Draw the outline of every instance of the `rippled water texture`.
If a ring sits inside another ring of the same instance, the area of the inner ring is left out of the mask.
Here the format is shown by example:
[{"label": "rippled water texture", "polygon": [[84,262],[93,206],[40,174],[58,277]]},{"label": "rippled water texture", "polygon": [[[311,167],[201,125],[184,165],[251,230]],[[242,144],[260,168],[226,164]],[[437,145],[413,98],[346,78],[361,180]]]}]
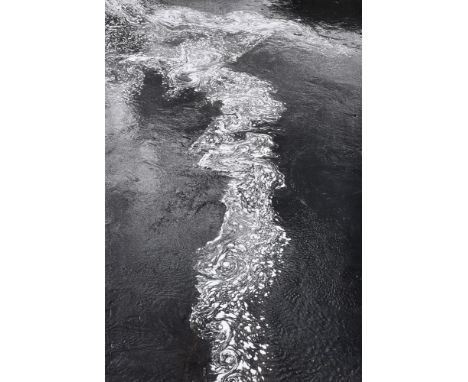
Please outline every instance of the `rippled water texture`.
[{"label": "rippled water texture", "polygon": [[[294,361],[295,353],[281,365],[276,364],[286,349],[278,339],[285,337],[271,303],[286,307],[295,288],[285,285],[281,275],[290,271],[302,236],[283,212],[282,201],[299,199],[306,211],[320,213],[308,195],[290,194],[299,187],[288,180],[289,162],[298,153],[288,152],[284,159],[278,146],[299,123],[285,123],[297,110],[298,104],[307,105],[310,93],[307,80],[320,87],[327,83],[326,76],[335,76],[334,82],[354,83],[360,58],[360,36],[355,33],[303,23],[276,12],[271,2],[244,1],[232,6],[210,8],[206,2],[167,5],[126,0],[106,0],[106,80],[107,162],[106,181],[108,220],[106,271],[108,377],[114,380],[211,380],[216,381],[323,380],[316,366],[318,346],[308,353],[309,361],[290,368],[286,364]],[[181,343],[187,354],[176,353],[183,365],[179,371],[143,366],[157,356],[154,346],[163,345],[158,352],[171,352],[168,336]],[[359,349],[355,348],[358,364],[336,366],[330,380],[357,380],[359,364]],[[315,322],[297,312],[298,323],[286,329],[303,336],[310,333],[300,325],[313,326]],[[315,217],[300,223],[300,232],[313,223],[315,233],[324,229],[334,215],[322,223]],[[179,307],[181,317],[175,333],[168,325],[173,302]],[[346,91],[330,83],[338,103]],[[164,317],[162,326],[151,316],[145,317],[148,310]],[[140,335],[128,335],[129,321]],[[301,269],[296,269],[290,280],[301,279]],[[142,357],[134,356],[142,347],[150,349]],[[294,296],[293,309],[299,308],[299,298]],[[155,287],[167,278],[162,292]],[[148,371],[131,371],[135,364]],[[283,193],[277,203],[274,198],[281,188]],[[292,343],[302,346],[301,341],[290,338]],[[315,140],[308,130],[303,136]],[[287,63],[293,54],[295,66]],[[306,82],[296,83],[301,74]],[[310,347],[317,339],[309,338]],[[360,160],[350,159],[352,166]],[[304,273],[309,277],[324,276]]]}]

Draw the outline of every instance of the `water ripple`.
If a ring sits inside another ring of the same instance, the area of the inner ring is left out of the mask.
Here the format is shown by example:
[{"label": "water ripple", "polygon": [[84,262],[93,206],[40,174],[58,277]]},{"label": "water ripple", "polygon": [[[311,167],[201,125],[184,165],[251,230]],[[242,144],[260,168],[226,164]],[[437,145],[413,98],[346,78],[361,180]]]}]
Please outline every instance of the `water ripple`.
[{"label": "water ripple", "polygon": [[267,19],[261,15],[243,12],[232,12],[223,17],[178,7],[158,7],[148,18],[152,24],[151,47],[146,54],[129,55],[122,61],[126,67],[149,67],[157,70],[163,75],[168,89],[167,97],[176,97],[186,89],[194,89],[204,94],[208,102],[220,105],[221,115],[217,116],[190,149],[201,158],[198,165],[224,174],[230,178],[222,201],[227,208],[219,236],[198,250],[197,277],[198,300],[192,311],[191,320],[192,327],[211,343],[211,370],[216,381],[261,381],[268,345],[264,339],[267,325],[261,314],[254,314],[268,293],[278,270],[284,248],[288,241],[284,230],[277,224],[271,198],[276,188],[284,187],[284,178],[273,162],[273,140],[264,127],[274,125],[286,107],[273,97],[274,89],[270,83],[245,73],[234,72],[226,66],[286,25],[284,21]]}]

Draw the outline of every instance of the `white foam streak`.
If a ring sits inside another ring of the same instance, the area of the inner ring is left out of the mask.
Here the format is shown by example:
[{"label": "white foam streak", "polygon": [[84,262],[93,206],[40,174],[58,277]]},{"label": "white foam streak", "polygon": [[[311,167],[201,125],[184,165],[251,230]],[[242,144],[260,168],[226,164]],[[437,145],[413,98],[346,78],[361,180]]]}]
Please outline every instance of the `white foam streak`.
[{"label": "white foam streak", "polygon": [[[258,318],[249,313],[249,303],[260,304],[273,281],[283,248],[287,241],[284,230],[274,222],[275,214],[271,204],[274,189],[285,185],[283,177],[271,160],[273,141],[269,135],[259,132],[258,126],[277,121],[285,107],[271,97],[273,90],[270,84],[247,74],[234,72],[226,68],[219,68],[204,85],[199,86],[210,101],[222,101],[222,115],[216,118],[194,145],[193,149],[204,154],[199,163],[201,166],[225,173],[231,178],[222,201],[227,209],[221,231],[217,238],[199,250],[200,259],[197,266],[199,298],[191,318],[194,325],[212,344],[212,369],[217,376],[217,381],[257,381],[262,379],[261,367],[264,330]],[[237,133],[243,133],[242,138],[237,137]]]},{"label": "white foam streak", "polygon": [[245,73],[235,72],[225,66],[280,30],[295,30],[288,21],[267,19],[255,13],[234,12],[222,17],[177,7],[159,7],[148,19],[152,23],[151,32],[152,46],[145,55],[140,54],[127,57],[124,64],[154,68],[162,73],[169,88],[168,96],[173,97],[190,88],[204,93],[209,102],[219,104],[221,113],[193,145],[192,152],[202,155],[198,165],[226,174],[229,178],[223,199],[226,211],[219,235],[198,251],[197,275],[197,288],[200,294],[191,316],[192,327],[211,343],[211,369],[216,381],[262,381],[268,345],[264,341],[266,328],[263,317],[254,315],[250,308],[253,304],[258,308],[267,295],[277,273],[284,248],[288,241],[284,230],[277,224],[272,202],[274,190],[284,186],[284,178],[272,160],[274,143],[265,126],[273,127],[285,109],[284,105],[273,97],[274,89],[270,83]]}]

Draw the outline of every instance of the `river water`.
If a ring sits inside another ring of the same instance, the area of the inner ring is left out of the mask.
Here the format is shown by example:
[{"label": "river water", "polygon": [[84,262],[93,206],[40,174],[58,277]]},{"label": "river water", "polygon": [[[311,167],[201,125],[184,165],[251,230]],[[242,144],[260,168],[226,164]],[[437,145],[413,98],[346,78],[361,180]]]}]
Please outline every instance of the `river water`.
[{"label": "river water", "polygon": [[352,18],[329,17],[296,3],[265,1],[166,1],[106,0],[106,378],[111,381],[360,381],[361,377],[361,37],[359,23]]}]

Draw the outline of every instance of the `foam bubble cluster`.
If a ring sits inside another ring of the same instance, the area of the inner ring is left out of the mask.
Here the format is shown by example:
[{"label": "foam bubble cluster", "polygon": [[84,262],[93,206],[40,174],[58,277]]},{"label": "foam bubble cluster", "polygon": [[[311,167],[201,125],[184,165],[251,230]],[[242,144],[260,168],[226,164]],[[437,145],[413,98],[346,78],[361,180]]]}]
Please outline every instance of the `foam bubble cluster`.
[{"label": "foam bubble cluster", "polygon": [[193,307],[191,318],[192,327],[211,344],[211,371],[216,381],[262,381],[268,347],[265,338],[266,323],[258,308],[268,294],[279,268],[284,248],[288,241],[285,231],[277,224],[272,202],[274,190],[284,186],[284,178],[272,160],[274,143],[269,133],[285,109],[284,105],[273,97],[274,89],[270,83],[245,73],[240,73],[225,67],[275,32],[285,23],[247,12],[233,12],[224,16],[216,16],[186,8],[172,7],[160,7],[148,18],[152,24],[152,46],[145,55],[139,54],[125,58],[126,65],[141,65],[156,69],[162,74],[169,89],[167,96],[176,97],[185,89],[194,89],[203,93],[209,102],[220,104],[220,113],[190,149],[201,156],[199,165],[225,174],[229,179],[222,201],[226,207],[224,220],[218,236],[198,250],[197,277],[198,301]]},{"label": "foam bubble cluster", "polygon": [[260,124],[276,122],[284,108],[282,104],[272,98],[270,85],[251,76],[223,68],[218,74],[223,80],[215,76],[212,87],[205,89],[209,98],[223,102],[221,109],[223,114],[215,119],[207,130],[194,145],[194,149],[204,153],[199,165],[227,174],[230,178],[223,200],[227,210],[221,230],[217,238],[199,250],[200,259],[197,265],[199,298],[198,303],[194,306],[191,321],[212,344],[212,368],[217,376],[217,381],[262,381],[262,370],[267,344],[263,343],[264,325],[260,317],[256,317],[250,313],[250,304],[260,304],[267,295],[276,273],[287,238],[283,229],[275,223],[275,215],[272,205],[272,195],[275,189],[284,186],[283,176],[271,160],[273,143],[270,135],[258,132]]}]

